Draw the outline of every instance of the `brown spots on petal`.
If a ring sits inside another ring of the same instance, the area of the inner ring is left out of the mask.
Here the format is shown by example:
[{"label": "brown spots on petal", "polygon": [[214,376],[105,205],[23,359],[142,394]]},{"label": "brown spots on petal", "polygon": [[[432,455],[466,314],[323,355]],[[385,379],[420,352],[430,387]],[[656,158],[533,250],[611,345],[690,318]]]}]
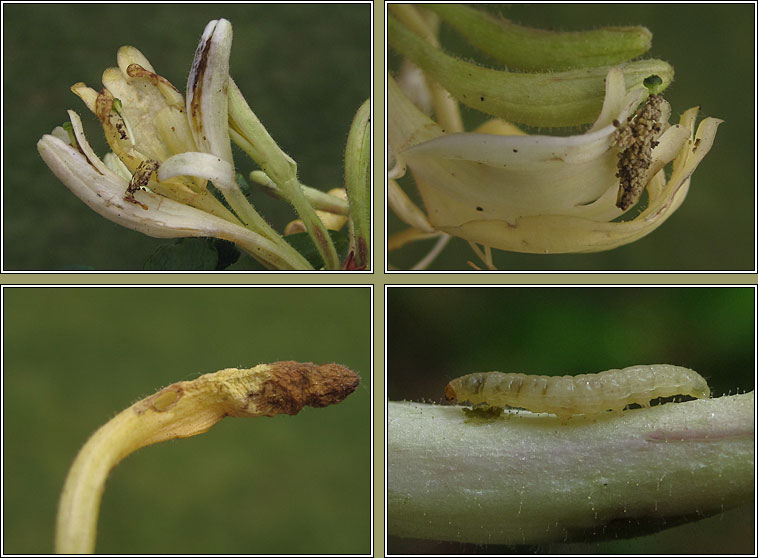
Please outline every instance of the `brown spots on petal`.
[{"label": "brown spots on petal", "polygon": [[178,93],[180,93],[178,89],[167,79],[144,68],[140,64],[132,63],[127,68],[127,73],[130,77],[141,78],[147,78],[152,83],[157,86],[160,84],[168,86]]}]

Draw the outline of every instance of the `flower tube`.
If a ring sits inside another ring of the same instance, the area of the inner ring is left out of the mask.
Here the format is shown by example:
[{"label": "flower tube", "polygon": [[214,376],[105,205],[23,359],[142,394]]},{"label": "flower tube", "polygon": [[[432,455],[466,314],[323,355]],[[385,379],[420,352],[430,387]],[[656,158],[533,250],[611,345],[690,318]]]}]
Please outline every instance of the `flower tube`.
[{"label": "flower tube", "polygon": [[[642,110],[635,112],[649,92],[643,85],[627,90],[620,66],[607,71],[603,109],[592,127],[584,134],[566,137],[514,134],[511,126],[506,135],[495,133],[445,133],[439,125],[420,111],[390,77],[388,89],[388,144],[396,160],[396,168],[404,166],[411,171],[422,198],[429,223],[435,230],[498,249],[531,253],[592,252],[611,249],[635,241],[656,229],[678,208],[687,193],[691,175],[713,143],[719,119],[705,118],[695,133],[694,123],[697,107],[684,112],[678,124],[669,125],[670,105],[656,96],[655,122],[648,127],[647,136],[635,140],[634,125],[643,124]],[[648,191],[648,206],[632,220],[617,221],[633,204],[618,207],[621,174],[630,167],[643,167],[636,177],[637,201],[643,187]],[[635,157],[623,159],[630,143],[637,145],[646,140],[649,150],[639,150]],[[501,121],[491,121],[489,129],[507,126]],[[664,166],[674,163],[667,181]]]}]

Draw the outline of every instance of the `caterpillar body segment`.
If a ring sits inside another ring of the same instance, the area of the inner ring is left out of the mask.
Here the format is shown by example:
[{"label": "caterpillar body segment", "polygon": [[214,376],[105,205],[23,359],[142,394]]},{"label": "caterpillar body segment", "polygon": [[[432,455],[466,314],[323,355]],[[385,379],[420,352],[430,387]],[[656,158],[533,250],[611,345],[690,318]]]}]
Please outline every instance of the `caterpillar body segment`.
[{"label": "caterpillar body segment", "polygon": [[551,376],[493,372],[469,374],[453,380],[444,388],[447,400],[468,401],[474,405],[483,403],[496,407],[518,407],[534,412],[553,413],[563,420],[573,415],[596,416],[608,410],[620,412],[626,406],[633,403],[648,406],[652,399],[677,395],[686,395],[698,398],[710,397],[710,390],[705,379],[697,373],[687,368],[671,365],[640,365],[619,369],[614,369],[594,374],[582,374],[574,376]]}]

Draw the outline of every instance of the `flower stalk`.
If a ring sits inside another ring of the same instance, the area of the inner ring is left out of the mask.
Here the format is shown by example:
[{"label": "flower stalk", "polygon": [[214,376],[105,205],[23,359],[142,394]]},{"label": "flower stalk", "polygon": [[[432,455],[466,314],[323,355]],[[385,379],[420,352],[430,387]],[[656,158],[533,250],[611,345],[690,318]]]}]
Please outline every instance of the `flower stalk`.
[{"label": "flower stalk", "polygon": [[495,16],[463,4],[424,4],[423,8],[435,14],[458,31],[471,44],[511,69],[528,72],[555,71],[603,66],[613,66],[635,58],[651,49],[652,33],[643,26],[609,27],[585,31],[565,32],[539,29],[518,25],[504,18]]},{"label": "flower stalk", "polygon": [[324,225],[319,218],[303,192],[302,186],[297,178],[297,165],[294,160],[282,151],[249,106],[234,81],[229,78],[229,132],[232,140],[250,156],[270,179],[277,184],[282,193],[293,206],[322,257],[326,268],[332,270],[339,269],[339,260],[333,243]]},{"label": "flower stalk", "polygon": [[177,382],[134,404],[117,415],[92,435],[79,452],[67,476],[59,505],[56,527],[55,551],[64,554],[94,553],[98,514],[107,476],[116,465],[131,453],[145,446],[177,438],[185,438],[206,432],[225,416],[240,417],[274,416],[278,414],[297,414],[304,406],[321,407],[339,403],[357,388],[359,379],[355,372],[338,364],[321,365],[284,361],[243,369],[232,368],[201,376],[194,380]]}]

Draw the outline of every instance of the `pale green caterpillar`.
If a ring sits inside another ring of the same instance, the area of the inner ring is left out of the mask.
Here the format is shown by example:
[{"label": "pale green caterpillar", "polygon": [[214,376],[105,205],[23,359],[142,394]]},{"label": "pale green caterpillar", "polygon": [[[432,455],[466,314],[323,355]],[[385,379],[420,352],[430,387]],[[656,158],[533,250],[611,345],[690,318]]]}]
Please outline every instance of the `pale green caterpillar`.
[{"label": "pale green caterpillar", "polygon": [[534,412],[553,413],[563,421],[574,415],[596,416],[608,410],[620,412],[629,404],[648,406],[652,399],[677,395],[686,395],[698,398],[710,397],[710,390],[705,379],[693,370],[673,365],[657,364],[633,366],[622,369],[614,369],[594,374],[582,374],[574,376],[551,376],[493,372],[469,374],[453,380],[444,388],[447,400],[468,401],[474,405],[483,403],[495,407],[518,407]]}]

